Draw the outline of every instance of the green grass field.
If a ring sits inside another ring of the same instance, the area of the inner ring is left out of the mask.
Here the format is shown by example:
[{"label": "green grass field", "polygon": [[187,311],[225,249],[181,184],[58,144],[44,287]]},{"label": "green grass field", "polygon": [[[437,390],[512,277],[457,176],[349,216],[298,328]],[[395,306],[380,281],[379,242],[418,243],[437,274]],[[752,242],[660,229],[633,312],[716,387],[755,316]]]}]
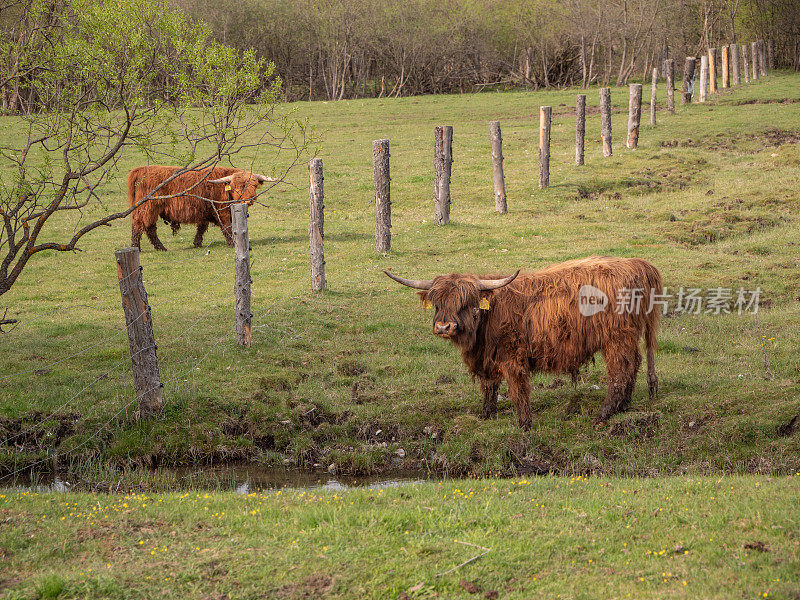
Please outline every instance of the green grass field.
[{"label": "green grass field", "polygon": [[[601,157],[597,89],[588,90],[586,167],[573,166],[575,90],[304,103],[291,107],[315,124],[325,169],[327,292],[315,295],[309,291],[307,171],[301,167],[249,212],[254,281],[254,344],[248,351],[236,347],[232,290],[233,257],[217,229],[208,232],[209,253],[190,248],[195,228],[186,226],[175,239],[162,224],[160,234],[170,251],[159,254],[143,241],[144,278],[151,304],[167,407],[161,420],[136,422],[126,337],[112,252],[129,244],[131,223],[125,220],[86,236],[79,254],[38,254],[2,303],[22,324],[0,338],[0,469],[7,475],[36,460],[62,468],[88,461],[105,469],[240,461],[305,469],[334,464],[340,473],[370,473],[412,468],[452,474],[556,472],[649,475],[719,472],[789,473],[800,467],[800,435],[788,424],[799,411],[800,257],[800,74],[777,73],[715,96],[708,104],[679,107],[673,116],[659,110],[657,127],[642,124],[639,151],[625,149],[628,88],[613,88],[614,157]],[[528,434],[518,430],[509,399],[502,399],[497,419],[481,421],[479,393],[454,348],[430,334],[430,318],[411,291],[386,279],[381,268],[419,279],[450,271],[509,272],[595,254],[642,257],[656,264],[671,292],[680,287],[762,289],[759,315],[671,315],[662,321],[657,362],[661,396],[651,404],[641,372],[631,408],[598,431],[591,421],[605,393],[606,377],[601,359],[585,368],[578,384],[539,375],[533,381],[534,426]],[[372,140],[391,139],[393,250],[386,256],[373,252]],[[433,225],[432,128],[439,123],[455,126],[451,225]],[[494,214],[488,124],[494,118],[502,121],[509,215]],[[553,105],[551,188],[537,190],[538,106]],[[143,158],[129,154],[106,201],[114,209],[125,206],[124,175]],[[21,134],[18,119],[2,117],[0,131],[5,138]],[[64,219],[45,241],[62,239],[77,223]],[[274,166],[257,162],[253,168],[269,174]]]},{"label": "green grass field", "polygon": [[506,480],[465,480],[373,490],[327,491],[286,491],[246,494],[190,492],[164,494],[45,494],[0,492],[0,596],[7,599],[50,598],[195,598],[199,599],[412,598],[594,599],[599,598],[770,598],[791,600],[800,596],[797,498],[800,491],[800,476],[739,476],[627,479],[577,476]]}]

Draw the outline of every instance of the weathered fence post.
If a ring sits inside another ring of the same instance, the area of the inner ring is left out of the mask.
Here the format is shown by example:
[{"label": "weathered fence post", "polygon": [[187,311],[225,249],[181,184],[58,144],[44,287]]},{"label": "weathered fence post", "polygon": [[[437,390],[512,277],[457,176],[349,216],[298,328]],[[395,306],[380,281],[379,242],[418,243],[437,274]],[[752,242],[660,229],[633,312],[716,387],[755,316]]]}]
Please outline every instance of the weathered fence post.
[{"label": "weathered fence post", "polygon": [[650,125],[656,125],[656,103],[658,72],[658,68],[653,68],[652,75],[651,99],[650,104]]},{"label": "weathered fence post", "polygon": [[135,392],[138,400],[139,417],[143,418],[160,414],[163,408],[162,386],[159,372],[155,341],[152,325],[152,316],[142,278],[142,270],[139,260],[139,250],[135,248],[127,248],[115,251],[119,283],[130,348]]},{"label": "weathered fence post", "polygon": [[540,113],[539,151],[539,188],[544,189],[549,186],[549,171],[550,149],[551,119],[552,107],[548,106],[540,106]]},{"label": "weathered fence post", "polygon": [[323,162],[321,158],[314,158],[309,163],[309,232],[311,275],[311,285],[312,291],[321,291],[325,289],[325,264],[323,243],[324,235],[324,189]]},{"label": "weathered fence post", "polygon": [[730,45],[731,80],[731,85],[736,86],[741,84],[740,65],[739,46],[735,43]]},{"label": "weathered fence post", "polygon": [[770,71],[774,69],[774,51],[772,38],[766,42],[766,56],[767,60],[766,69]]},{"label": "weathered fence post", "polygon": [[749,64],[747,51],[748,47],[747,44],[741,44],[741,52],[742,70],[744,77],[744,82],[749,84],[750,80]]},{"label": "weathered fence post", "polygon": [[709,63],[707,54],[706,55],[701,56],[701,63],[699,83],[699,103],[705,103],[707,98],[708,68]]},{"label": "weathered fence post", "polygon": [[502,140],[502,135],[499,121],[492,121],[490,124],[490,137],[493,172],[495,211],[502,214],[507,213],[507,200],[504,179],[503,163]]},{"label": "weathered fence post", "polygon": [[708,77],[709,93],[713,94],[717,93],[717,81],[716,58],[717,52],[716,48],[709,48],[708,51],[709,73]]},{"label": "weathered fence post", "polygon": [[586,94],[578,94],[576,101],[576,131],[575,162],[576,165],[584,165],[585,141],[586,104]]},{"label": "weathered fence post", "polygon": [[630,84],[629,103],[629,118],[628,123],[627,146],[630,149],[637,149],[638,145],[639,129],[640,125],[642,98],[643,88],[642,84]]},{"label": "weathered fence post", "polygon": [[435,182],[434,209],[435,224],[442,225],[449,223],[450,206],[451,202],[450,195],[450,185],[452,162],[452,148],[453,126],[436,126],[435,131],[435,156],[434,160]]},{"label": "weathered fence post", "polygon": [[729,46],[726,45],[721,48],[722,76],[722,88],[725,89],[730,87],[730,75],[729,52]]},{"label": "weathered fence post", "polygon": [[687,104],[691,102],[693,87],[693,81],[696,59],[695,57],[686,57],[684,68],[682,92],[682,104]]},{"label": "weathered fence post", "polygon": [[375,251],[381,253],[390,252],[391,243],[391,208],[390,193],[389,140],[383,139],[373,141],[374,184],[375,188]]},{"label": "weathered fence post", "polygon": [[235,268],[234,289],[235,297],[237,341],[240,346],[251,347],[251,286],[250,263],[250,251],[247,215],[247,205],[242,203],[232,204],[232,223],[234,246],[234,264]]},{"label": "weathered fence post", "polygon": [[601,134],[603,150],[603,156],[607,157],[612,155],[612,139],[611,116],[611,92],[609,87],[599,88],[600,102],[601,124]]},{"label": "weathered fence post", "polygon": [[668,112],[673,113],[675,112],[674,91],[674,59],[669,59],[665,61],[666,68],[665,73],[666,80],[667,108]]},{"label": "weathered fence post", "polygon": [[758,44],[759,50],[759,68],[760,76],[766,76],[767,72],[766,61],[766,45],[764,40],[759,40]]},{"label": "weathered fence post", "polygon": [[759,59],[758,42],[754,40],[751,44],[751,50],[752,72],[752,80],[754,81],[758,80],[759,76]]}]

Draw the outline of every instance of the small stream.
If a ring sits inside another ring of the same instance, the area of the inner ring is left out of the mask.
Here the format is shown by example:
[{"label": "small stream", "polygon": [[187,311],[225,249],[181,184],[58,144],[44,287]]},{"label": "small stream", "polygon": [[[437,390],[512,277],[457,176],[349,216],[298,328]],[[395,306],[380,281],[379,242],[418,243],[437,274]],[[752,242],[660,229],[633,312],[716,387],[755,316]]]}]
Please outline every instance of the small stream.
[{"label": "small stream", "polygon": [[402,472],[378,476],[351,476],[318,472],[304,472],[246,466],[227,466],[210,468],[162,468],[152,471],[130,471],[123,474],[117,479],[82,478],[64,474],[38,473],[0,481],[0,489],[64,493],[71,491],[86,492],[126,492],[131,490],[154,492],[201,490],[234,491],[243,495],[255,492],[274,490],[329,490],[342,491],[354,488],[376,489],[421,483],[431,478],[430,474],[423,472]]}]

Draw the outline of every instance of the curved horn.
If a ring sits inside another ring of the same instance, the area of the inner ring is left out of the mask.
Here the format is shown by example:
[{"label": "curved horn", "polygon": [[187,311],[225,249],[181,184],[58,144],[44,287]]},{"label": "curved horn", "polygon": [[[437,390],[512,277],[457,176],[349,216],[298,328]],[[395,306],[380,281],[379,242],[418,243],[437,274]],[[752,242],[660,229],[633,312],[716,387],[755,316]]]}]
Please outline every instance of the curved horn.
[{"label": "curved horn", "polygon": [[520,271],[519,268],[514,274],[508,277],[502,279],[492,280],[478,280],[478,287],[480,291],[487,291],[497,289],[509,284],[519,275]]},{"label": "curved horn", "polygon": [[223,183],[230,183],[232,180],[234,176],[232,173],[231,175],[217,179],[212,180],[208,180],[208,183],[214,183],[212,184]]},{"label": "curved horn", "polygon": [[275,180],[273,178],[259,174],[255,173],[253,173],[253,175],[260,184],[262,184],[266,182],[274,182]]},{"label": "curved horn", "polygon": [[397,282],[409,287],[422,290],[430,290],[432,286],[432,280],[412,280],[406,279],[396,276],[386,270],[382,270],[386,275]]}]

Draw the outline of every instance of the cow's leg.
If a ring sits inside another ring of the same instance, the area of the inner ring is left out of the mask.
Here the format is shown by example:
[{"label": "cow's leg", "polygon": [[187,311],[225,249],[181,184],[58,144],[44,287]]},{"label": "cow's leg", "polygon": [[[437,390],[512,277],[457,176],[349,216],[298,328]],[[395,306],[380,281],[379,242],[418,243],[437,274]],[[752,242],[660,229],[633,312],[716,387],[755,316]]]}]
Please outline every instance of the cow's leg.
[{"label": "cow's leg", "polygon": [[156,224],[155,223],[144,229],[148,237],[156,250],[165,251],[167,250],[158,237]]},{"label": "cow's leg", "polygon": [[132,228],[131,245],[137,249],[141,250],[141,238],[143,233],[142,229],[134,224]]},{"label": "cow's leg", "polygon": [[506,363],[502,368],[503,375],[507,381],[512,402],[517,413],[520,427],[524,430],[529,430],[531,425],[530,403],[529,402],[530,389],[529,372],[522,365],[515,363]]},{"label": "cow's leg", "polygon": [[641,353],[637,344],[631,345],[614,345],[602,351],[606,363],[609,382],[606,398],[602,404],[595,419],[595,423],[602,423],[618,412],[625,409],[631,401],[633,390],[635,386],[637,372],[641,362]]},{"label": "cow's leg", "polygon": [[482,419],[489,419],[495,415],[497,411],[497,406],[499,383],[484,379],[481,379],[481,388],[483,395]]},{"label": "cow's leg", "polygon": [[204,221],[197,225],[197,231],[194,240],[194,247],[197,248],[201,247],[203,243],[203,237],[208,228],[208,222]]},{"label": "cow's leg", "polygon": [[232,233],[231,212],[230,207],[226,210],[220,211],[219,216],[220,227],[229,247],[233,247],[234,245],[233,237]]}]

